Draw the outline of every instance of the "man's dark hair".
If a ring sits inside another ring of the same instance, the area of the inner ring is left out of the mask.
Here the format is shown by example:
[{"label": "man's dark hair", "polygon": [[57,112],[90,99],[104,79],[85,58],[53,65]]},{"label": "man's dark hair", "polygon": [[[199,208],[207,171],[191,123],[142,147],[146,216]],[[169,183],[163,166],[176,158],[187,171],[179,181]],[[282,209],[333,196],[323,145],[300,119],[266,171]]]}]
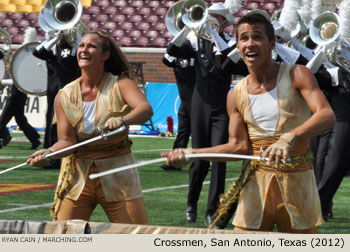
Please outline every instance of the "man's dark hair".
[{"label": "man's dark hair", "polygon": [[236,37],[238,41],[238,28],[240,24],[247,23],[250,25],[256,24],[257,23],[261,23],[265,26],[265,30],[268,37],[269,41],[275,41],[275,37],[273,25],[263,16],[259,14],[253,14],[249,15],[246,15],[241,18],[238,23],[236,27]]}]

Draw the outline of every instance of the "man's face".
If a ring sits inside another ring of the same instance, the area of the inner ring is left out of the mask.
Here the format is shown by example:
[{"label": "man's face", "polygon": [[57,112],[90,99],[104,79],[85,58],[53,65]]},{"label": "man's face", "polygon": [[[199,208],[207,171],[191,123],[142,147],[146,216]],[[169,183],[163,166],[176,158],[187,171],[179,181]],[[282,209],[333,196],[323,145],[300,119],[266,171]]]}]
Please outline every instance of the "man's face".
[{"label": "man's face", "polygon": [[248,67],[253,67],[264,66],[267,60],[271,60],[271,52],[275,45],[275,41],[269,41],[264,24],[260,23],[256,23],[252,25],[245,23],[241,23],[237,28],[237,35],[238,33],[237,42],[237,47],[244,61]]},{"label": "man's face", "polygon": [[226,19],[222,16],[217,14],[212,14],[214,13],[210,14],[210,16],[211,16],[217,20],[219,24],[219,29],[218,33],[222,33],[223,32],[225,28],[227,23]]}]

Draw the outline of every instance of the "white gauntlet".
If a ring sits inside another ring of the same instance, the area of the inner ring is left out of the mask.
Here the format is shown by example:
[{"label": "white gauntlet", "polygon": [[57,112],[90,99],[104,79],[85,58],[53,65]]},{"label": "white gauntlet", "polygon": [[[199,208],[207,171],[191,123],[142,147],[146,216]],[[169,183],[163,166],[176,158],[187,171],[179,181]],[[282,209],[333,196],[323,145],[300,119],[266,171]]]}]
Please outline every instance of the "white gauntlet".
[{"label": "white gauntlet", "polygon": [[189,28],[185,27],[172,39],[173,40],[169,43],[171,43],[178,47],[181,47],[183,43],[187,40],[187,35],[192,31]]},{"label": "white gauntlet", "polygon": [[216,47],[217,47],[220,52],[221,52],[229,48],[229,46],[219,35],[219,34],[214,31],[208,23],[206,23],[205,27],[210,34],[211,35]]},{"label": "white gauntlet", "polygon": [[240,53],[238,51],[237,46],[235,49],[230,52],[227,56],[228,57],[235,63],[237,63],[241,57]]}]

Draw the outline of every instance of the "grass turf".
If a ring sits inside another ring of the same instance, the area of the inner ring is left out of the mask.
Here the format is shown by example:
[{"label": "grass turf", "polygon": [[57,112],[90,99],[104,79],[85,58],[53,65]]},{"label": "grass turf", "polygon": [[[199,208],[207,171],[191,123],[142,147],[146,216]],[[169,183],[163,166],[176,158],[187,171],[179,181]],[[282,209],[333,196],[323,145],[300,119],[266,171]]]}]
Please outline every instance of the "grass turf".
[{"label": "grass turf", "polygon": [[[186,203],[188,176],[188,167],[183,168],[181,172],[165,171],[160,168],[160,164],[153,164],[139,168],[140,178],[145,200],[148,218],[151,225],[157,225],[191,227],[205,227],[204,220],[209,185],[203,185],[203,187],[198,205],[198,217],[196,223],[187,223],[184,218],[184,211]],[[50,220],[50,204],[53,199],[54,189],[37,191],[0,195],[0,219],[5,220],[39,220],[46,221]],[[330,234],[350,234],[350,218],[348,214],[348,210],[350,206],[349,194],[350,190],[350,178],[346,177],[343,181],[334,199],[334,206],[333,208],[334,218],[330,220],[319,228],[319,233]],[[26,166],[0,175],[0,183],[49,184],[56,184],[59,170],[49,170]],[[160,157],[160,152],[164,149],[171,149],[174,140],[170,138],[132,138],[134,143],[132,149],[137,161],[149,160]],[[33,151],[29,149],[31,143],[27,142],[11,141],[8,146],[0,149],[0,171],[19,164],[25,162],[25,157],[29,156]],[[240,162],[230,162],[227,166],[227,171],[226,178],[234,178],[238,176],[241,164]],[[90,220],[96,222],[109,222],[101,207],[97,206]],[[30,208],[23,210],[12,211],[14,209],[24,207],[22,206],[42,206],[35,208]],[[170,188],[163,190],[159,188],[183,185],[178,188]],[[24,137],[19,133],[15,133],[12,137]],[[159,189],[150,193],[146,190],[157,188]],[[227,187],[233,182],[229,181],[225,183]],[[206,181],[210,179],[210,174],[207,175]],[[226,228],[233,228],[231,224]],[[155,149],[159,151],[150,151]]]}]

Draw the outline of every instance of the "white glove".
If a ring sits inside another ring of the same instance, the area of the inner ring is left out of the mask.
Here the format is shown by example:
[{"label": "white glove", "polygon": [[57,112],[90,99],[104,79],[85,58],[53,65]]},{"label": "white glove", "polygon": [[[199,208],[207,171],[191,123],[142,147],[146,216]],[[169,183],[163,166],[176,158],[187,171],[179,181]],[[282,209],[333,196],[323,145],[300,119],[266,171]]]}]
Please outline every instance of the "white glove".
[{"label": "white glove", "polygon": [[183,43],[187,40],[187,35],[192,31],[187,27],[186,26],[172,39],[171,43],[178,47],[181,47]]},{"label": "white glove", "polygon": [[205,27],[212,37],[215,44],[219,51],[221,52],[227,49],[229,46],[211,27],[207,22],[205,25]]},{"label": "white glove", "polygon": [[295,64],[298,59],[300,55],[300,52],[292,48],[290,48],[286,46],[276,42],[274,51],[280,56],[284,63],[291,64]]},{"label": "white glove", "polygon": [[294,48],[302,54],[307,60],[311,60],[314,56],[313,50],[310,49],[306,47],[302,44],[301,44],[297,38],[293,37],[291,41]]},{"label": "white glove", "polygon": [[235,63],[237,63],[241,57],[240,53],[238,51],[237,46],[235,49],[230,52],[227,56],[228,57]]},{"label": "white glove", "polygon": [[322,64],[323,64],[327,56],[325,51],[326,50],[322,49],[307,63],[306,67],[310,69],[310,70],[313,74],[317,72]]}]

